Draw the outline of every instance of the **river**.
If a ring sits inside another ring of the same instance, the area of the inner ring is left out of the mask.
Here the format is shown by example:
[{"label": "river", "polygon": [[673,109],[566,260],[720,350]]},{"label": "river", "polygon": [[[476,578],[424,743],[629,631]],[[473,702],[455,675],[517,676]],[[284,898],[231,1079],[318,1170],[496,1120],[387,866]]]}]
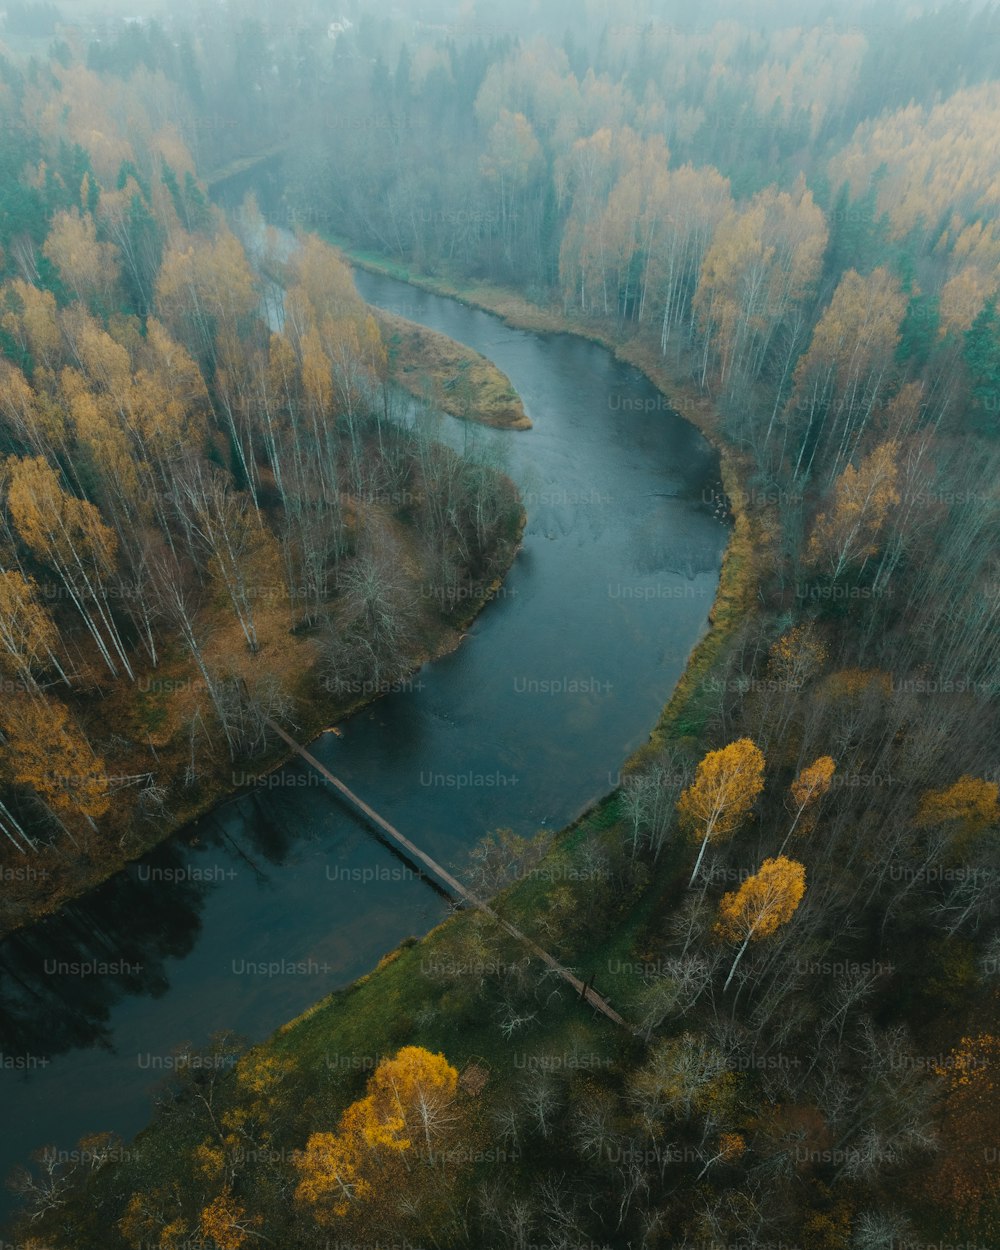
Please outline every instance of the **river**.
[{"label": "river", "polygon": [[[528,519],[522,548],[498,597],[477,617],[459,650],[426,666],[400,689],[343,724],[343,738],[325,734],[312,748],[323,762],[392,823],[444,864],[461,869],[469,848],[492,828],[509,827],[522,834],[563,826],[615,785],[621,762],[645,740],[706,626],[728,533],[709,502],[718,480],[717,457],[698,432],[669,409],[642,374],[577,336],[523,333],[482,312],[381,276],[358,272],[357,283],[365,300],[452,336],[494,360],[518,389],[535,427],[521,432],[483,430],[444,418],[446,438],[491,440],[525,497]],[[424,933],[445,915],[447,903],[399,862],[305,768],[293,764],[274,776],[271,785],[233,799],[59,914],[7,939],[0,948],[0,1091],[6,1128],[0,1140],[0,1175],[43,1145],[70,1151],[83,1133],[112,1129],[128,1139],[145,1123],[175,1047],[228,1028],[256,1041],[324,995],[363,974],[407,935]]]}]

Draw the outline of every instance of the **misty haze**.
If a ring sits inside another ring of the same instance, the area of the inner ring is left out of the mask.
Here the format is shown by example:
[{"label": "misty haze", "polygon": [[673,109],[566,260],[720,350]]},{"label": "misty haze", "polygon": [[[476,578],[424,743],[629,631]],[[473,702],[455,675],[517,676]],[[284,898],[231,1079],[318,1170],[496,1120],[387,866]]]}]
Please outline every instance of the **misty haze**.
[{"label": "misty haze", "polygon": [[0,1181],[0,1250],[996,1250],[1000,1232],[1000,5],[893,0],[329,0],[11,0],[0,15]]}]

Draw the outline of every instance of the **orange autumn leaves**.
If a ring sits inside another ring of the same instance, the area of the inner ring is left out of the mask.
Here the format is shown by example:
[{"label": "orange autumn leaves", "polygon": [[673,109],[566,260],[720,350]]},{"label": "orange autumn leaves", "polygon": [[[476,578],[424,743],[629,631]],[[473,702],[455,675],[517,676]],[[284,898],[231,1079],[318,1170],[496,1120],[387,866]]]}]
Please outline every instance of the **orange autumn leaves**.
[{"label": "orange autumn leaves", "polygon": [[847,180],[856,195],[873,185],[878,188],[877,212],[888,214],[893,236],[899,238],[922,222],[932,229],[960,203],[968,220],[995,224],[1000,192],[995,173],[995,138],[1000,120],[1000,83],[990,82],[963,89],[932,105],[912,104],[859,124],[852,143],[835,155],[830,162],[830,178],[836,186]]},{"label": "orange autumn leaves", "polygon": [[337,1132],[313,1133],[295,1162],[301,1178],[295,1196],[310,1208],[318,1222],[328,1224],[372,1202],[383,1201],[394,1177],[399,1185],[399,1162],[407,1173],[418,1158],[432,1161],[440,1139],[447,1136],[459,1116],[454,1108],[458,1087],[458,1072],[444,1057],[413,1045],[402,1048],[394,1058],[381,1061],[368,1082],[366,1095],[344,1111]]},{"label": "orange autumn leaves", "polygon": [[862,567],[878,552],[880,538],[892,511],[900,502],[898,458],[899,444],[889,440],[875,448],[858,466],[848,465],[836,481],[824,510],[816,518],[806,553],[809,564],[827,572],[835,582],[849,565]]},{"label": "orange autumn leaves", "polygon": [[693,883],[710,840],[727,838],[740,826],[763,788],[764,756],[750,739],[743,738],[717,751],[709,752],[699,764],[694,783],[681,794],[677,807],[681,828],[691,836],[700,838],[700,848],[689,883]]},{"label": "orange autumn leaves", "polygon": [[1000,1038],[989,1032],[982,1032],[974,1036],[966,1036],[934,1070],[944,1087],[940,1127],[941,1143],[937,1164],[928,1178],[930,1196],[940,1208],[947,1209],[966,1226],[967,1220],[984,1221],[989,1227],[982,1230],[995,1234],[996,1203],[1000,1198],[1000,1176],[995,1165],[989,1166],[984,1144],[995,1142],[997,1125],[1000,1120]]},{"label": "orange autumn leaves", "polygon": [[795,818],[790,832],[807,833],[814,827],[818,813],[818,807],[822,797],[830,790],[836,766],[831,756],[822,756],[801,771],[790,786],[789,795],[794,805]]},{"label": "orange autumn leaves", "polygon": [[1000,786],[995,782],[968,775],[964,775],[951,785],[940,789],[926,791],[922,794],[914,821],[919,829],[935,831],[946,836],[951,856],[962,856],[968,851],[972,843],[989,830],[1000,827]]},{"label": "orange autumn leaves", "polygon": [[[739,947],[723,988],[728,988],[749,945],[767,938],[792,919],[806,893],[805,865],[782,854],[792,836],[802,837],[815,830],[822,801],[833,785],[837,765],[831,756],[823,755],[801,769],[790,785],[784,802],[793,819],[777,855],[765,859],[758,870],[720,900],[715,935]],[[703,757],[693,783],[682,793],[677,805],[680,828],[700,845],[689,885],[694,883],[709,843],[729,838],[742,825],[764,787],[764,757],[755,743],[745,737]],[[916,829],[936,828],[948,832],[956,846],[1000,824],[1000,785],[967,775],[945,788],[923,792],[912,819]],[[797,650],[790,641],[785,650]]]},{"label": "orange autumn leaves", "polygon": [[726,894],[720,904],[716,933],[728,942],[742,942],[724,986],[728,989],[738,965],[749,943],[769,937],[792,918],[805,893],[805,869],[802,864],[782,856],[764,860],[758,872],[744,881],[738,890]]},{"label": "orange autumn leaves", "polygon": [[719,385],[726,385],[732,371],[744,377],[757,378],[780,327],[799,310],[815,290],[828,237],[826,219],[801,177],[787,193],[771,186],[759,192],[747,205],[735,206],[721,219],[705,256],[692,305],[701,331],[709,340],[717,358]]},{"label": "orange autumn leaves", "polygon": [[917,814],[917,824],[921,827],[940,824],[950,825],[963,834],[974,834],[1000,822],[1000,806],[998,802],[999,785],[965,774],[952,785],[943,789],[926,791],[922,796]]},{"label": "orange autumn leaves", "polygon": [[258,1237],[257,1227],[263,1222],[261,1215],[249,1216],[228,1190],[215,1198],[203,1211],[201,1217],[201,1235],[214,1243],[218,1250],[240,1250],[249,1236]]},{"label": "orange autumn leaves", "polygon": [[[709,842],[731,836],[742,824],[763,787],[764,756],[751,739],[741,739],[717,751],[709,752],[699,765],[694,782],[682,794],[677,806],[681,828],[701,843],[689,884],[693,884]],[[725,941],[740,945],[724,987],[728,987],[749,943],[769,937],[792,918],[805,894],[805,867],[781,854],[764,860],[758,872],[743,882],[739,889],[726,894],[720,902],[716,933]],[[800,771],[789,789],[790,806],[795,816],[784,843],[797,831],[801,835],[814,827],[820,802],[831,786],[836,766],[831,756],[822,756]]]},{"label": "orange autumn leaves", "polygon": [[[443,1054],[408,1045],[374,1067],[363,1096],[345,1108],[335,1131],[311,1133],[304,1148],[292,1154],[296,1175],[295,1200],[316,1224],[355,1236],[373,1244],[399,1228],[421,1238],[438,1217],[436,1203],[448,1186],[451,1165],[472,1154],[466,1149],[454,1149],[468,1121],[459,1101],[459,1074]],[[247,1099],[212,1118],[216,1132],[197,1147],[198,1172],[211,1186],[201,1205],[197,1228],[205,1242],[223,1250],[235,1250],[269,1240],[263,1231],[264,1217],[255,1209],[246,1181],[246,1150],[274,1151],[273,1121],[281,1106],[282,1082],[288,1074],[287,1060],[255,1053],[240,1063],[236,1075]],[[163,1247],[189,1244],[195,1229],[183,1215],[166,1225],[146,1190],[132,1195],[121,1229],[131,1244],[152,1244],[151,1233]]]},{"label": "orange autumn leaves", "polygon": [[808,476],[814,460],[822,447],[819,463],[832,475],[858,452],[872,414],[889,393],[892,374],[885,363],[892,358],[900,339],[900,326],[908,300],[897,277],[881,266],[865,276],[852,269],[846,271],[814,328],[809,346],[795,367],[793,389],[786,408],[786,420],[797,422],[804,420],[804,436],[794,474]]},{"label": "orange autumn leaves", "polygon": [[15,784],[29,786],[48,803],[52,811],[64,821],[80,816],[91,823],[107,811],[110,803],[109,785],[103,760],[93,751],[84,735],[73,722],[65,705],[54,699],[39,695],[33,698],[5,699],[0,706],[0,728],[4,741],[0,751],[0,760]]}]

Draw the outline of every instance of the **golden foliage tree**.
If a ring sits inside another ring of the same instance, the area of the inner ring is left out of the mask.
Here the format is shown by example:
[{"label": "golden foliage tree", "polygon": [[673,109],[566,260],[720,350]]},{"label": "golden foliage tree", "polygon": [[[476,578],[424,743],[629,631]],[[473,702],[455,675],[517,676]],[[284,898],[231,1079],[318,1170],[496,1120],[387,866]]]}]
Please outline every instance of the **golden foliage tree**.
[{"label": "golden foliage tree", "polygon": [[400,1050],[395,1057],[379,1064],[369,1082],[366,1098],[355,1104],[347,1112],[348,1121],[369,1145],[384,1145],[395,1150],[409,1150],[418,1136],[429,1151],[438,1121],[456,1095],[458,1075],[442,1054],[435,1054],[411,1045]]},{"label": "golden foliage tree", "polygon": [[828,648],[819,635],[814,625],[807,623],[794,626],[781,635],[772,645],[769,652],[769,673],[772,679],[788,689],[799,690],[822,667],[828,656]]},{"label": "golden foliage tree", "polygon": [[63,674],[53,656],[59,645],[58,633],[46,608],[38,600],[37,589],[33,581],[16,571],[0,571],[0,663],[20,679],[27,689],[36,689],[34,671],[47,662],[52,664]]},{"label": "golden foliage tree", "polygon": [[786,421],[798,423],[804,416],[804,427],[798,430],[799,448],[794,469],[794,475],[808,477],[821,446],[824,450],[823,460],[831,478],[856,455],[871,418],[889,390],[894,377],[894,357],[900,338],[900,326],[908,301],[897,278],[883,267],[863,276],[853,269],[843,275],[828,305],[813,331],[809,346],[795,368],[793,391],[786,408]]},{"label": "golden foliage tree", "polygon": [[194,1230],[183,1216],[176,1214],[182,1205],[181,1196],[176,1185],[170,1186],[149,1186],[132,1194],[117,1225],[117,1230],[129,1245],[138,1250],[156,1246],[163,1250],[183,1250],[184,1245],[190,1245]]},{"label": "golden foliage tree", "polygon": [[180,235],[164,255],[156,283],[155,300],[157,312],[174,337],[183,342],[196,357],[214,362],[217,338],[226,332],[235,333],[240,323],[257,309],[259,300],[255,278],[242,246],[229,229],[220,229],[214,237],[200,235]]},{"label": "golden foliage tree", "polygon": [[615,134],[610,127],[604,126],[588,137],[577,140],[566,155],[560,158],[556,167],[557,195],[571,200],[572,207],[560,247],[559,270],[565,299],[577,303],[583,312],[617,313],[617,294],[611,290],[611,266],[605,263],[609,246],[607,236],[608,219],[606,211],[611,191],[628,161],[635,139],[633,132]]},{"label": "golden foliage tree", "polygon": [[200,1218],[200,1227],[203,1236],[213,1241],[218,1250],[240,1250],[255,1233],[256,1228],[263,1222],[260,1215],[250,1216],[227,1188],[203,1209]]},{"label": "golden foliage tree", "polygon": [[779,326],[812,294],[818,279],[827,237],[826,220],[801,177],[789,193],[772,186],[758,193],[747,207],[733,209],[720,223],[704,259],[694,303],[700,327],[717,355],[720,385],[727,385],[731,372],[750,381],[758,377]]},{"label": "golden foliage tree", "polygon": [[44,424],[42,413],[37,397],[20,370],[6,361],[0,361],[0,417],[15,442],[22,443],[34,451],[43,452],[45,447]]},{"label": "golden foliage tree", "polygon": [[945,828],[960,846],[988,829],[1000,826],[1000,786],[996,783],[964,774],[948,788],[926,791],[921,795],[916,816],[916,825],[921,828],[936,826]]},{"label": "golden foliage tree", "polygon": [[945,1061],[934,1070],[945,1086],[939,1127],[942,1148],[929,1178],[930,1196],[951,1214],[956,1226],[968,1227],[968,1221],[987,1220],[991,1234],[996,1234],[996,1205],[1000,1197],[1000,1171],[994,1166],[984,1165],[988,1150],[995,1149],[997,1124],[1000,1120],[1000,1039],[988,1031],[963,1037]]},{"label": "golden foliage tree", "polygon": [[12,698],[7,696],[0,704],[0,728],[6,741],[3,750],[5,770],[16,785],[29,787],[44,800],[57,817],[81,817],[91,826],[110,806],[109,787],[104,761],[93,751],[84,734],[71,720],[67,708],[57,700],[36,695]]},{"label": "golden foliage tree", "polygon": [[490,133],[486,151],[479,162],[484,179],[496,190],[500,228],[505,247],[509,247],[521,202],[527,190],[544,165],[543,153],[532,126],[522,112],[513,113],[504,107]]},{"label": "golden foliage tree", "polygon": [[295,1195],[312,1210],[318,1222],[326,1224],[354,1213],[379,1196],[385,1201],[394,1175],[398,1185],[403,1183],[394,1162],[402,1162],[408,1175],[417,1161],[434,1162],[436,1141],[451,1130],[457,1115],[453,1107],[458,1089],[458,1073],[441,1054],[432,1053],[420,1047],[408,1046],[378,1065],[369,1080],[366,1095],[344,1110],[337,1132],[313,1133],[295,1162],[301,1178]]},{"label": "golden foliage tree", "polygon": [[898,238],[922,223],[931,228],[958,203],[964,211],[962,220],[994,221],[1000,201],[1000,184],[996,176],[995,136],[1000,125],[1000,83],[993,81],[954,92],[942,101],[925,107],[914,103],[860,124],[850,144],[838,152],[831,161],[830,172],[834,186],[848,180],[855,194],[862,194],[879,170],[877,212],[888,212],[894,236]]},{"label": "golden foliage tree", "polygon": [[367,1161],[358,1141],[348,1134],[312,1133],[305,1149],[296,1161],[301,1177],[295,1196],[310,1206],[317,1221],[322,1224],[329,1224],[335,1218],[343,1218],[358,1203],[363,1203],[372,1196],[372,1183],[362,1174]]},{"label": "golden foliage tree", "polygon": [[810,765],[801,770],[789,788],[789,797],[794,817],[788,836],[793,834],[797,827],[800,834],[809,833],[815,826],[821,799],[829,792],[836,768],[834,759],[828,755],[819,757]]},{"label": "golden foliage tree", "polygon": [[62,356],[63,346],[57,316],[56,300],[52,293],[38,288],[18,277],[3,286],[5,312],[2,317],[3,328],[12,336],[22,350],[29,353],[36,365],[52,370],[56,368]]},{"label": "golden foliage tree", "polygon": [[297,317],[305,317],[303,332],[309,323],[320,327],[345,320],[364,321],[366,308],[356,289],[351,271],[337,250],[315,235],[309,234],[300,238],[300,245],[289,258],[286,265],[286,282],[289,293],[293,293],[293,313],[289,315],[290,329],[299,324]]},{"label": "golden foliage tree", "polygon": [[642,313],[649,304],[659,320],[661,353],[666,353],[672,333],[687,321],[705,255],[718,224],[732,209],[730,182],[712,167],[700,168],[686,165],[676,169],[659,168],[649,192],[643,229],[647,244],[647,268]]},{"label": "golden foliage tree", "polygon": [[940,322],[939,333],[943,337],[952,331],[957,337],[966,333],[995,288],[997,277],[995,270],[992,274],[984,273],[977,265],[966,265],[946,282],[940,292]]},{"label": "golden foliage tree", "polygon": [[720,903],[716,931],[726,942],[742,942],[723,987],[727,989],[750,942],[761,940],[772,935],[794,915],[805,892],[805,867],[800,863],[782,856],[764,860],[758,872],[746,880],[739,889],[725,894]]},{"label": "golden foliage tree", "polygon": [[81,616],[111,673],[117,676],[120,664],[130,678],[135,677],[110,609],[106,582],[116,566],[117,545],[114,533],[104,524],[97,507],[64,491],[56,473],[43,457],[24,458],[10,457],[3,468],[7,481],[7,502],[17,533],[35,557],[57,572],[66,593]]},{"label": "golden foliage tree", "polygon": [[863,569],[869,558],[877,554],[881,535],[892,511],[902,501],[898,486],[898,443],[890,441],[878,445],[856,468],[849,464],[837,480],[823,512],[817,515],[810,537],[806,555],[809,563],[828,572],[834,582],[850,565],[858,565]]},{"label": "golden foliage tree", "polygon": [[710,841],[731,836],[744,820],[763,787],[764,756],[752,740],[743,738],[705,756],[698,766],[694,782],[681,795],[677,807],[681,828],[691,837],[700,839],[700,848],[688,885],[695,880],[706,849]]},{"label": "golden foliage tree", "polygon": [[56,214],[52,220],[48,236],[43,247],[43,253],[57,268],[64,286],[79,300],[88,305],[97,304],[110,310],[120,271],[118,249],[113,243],[98,242],[95,222],[90,214],[73,208]]},{"label": "golden foliage tree", "polygon": [[286,590],[282,581],[277,543],[258,512],[247,507],[247,497],[234,489],[229,476],[199,461],[191,463],[185,476],[177,478],[175,498],[196,543],[207,562],[209,572],[228,597],[250,652],[256,653],[260,646],[257,625],[260,599],[283,597]]}]

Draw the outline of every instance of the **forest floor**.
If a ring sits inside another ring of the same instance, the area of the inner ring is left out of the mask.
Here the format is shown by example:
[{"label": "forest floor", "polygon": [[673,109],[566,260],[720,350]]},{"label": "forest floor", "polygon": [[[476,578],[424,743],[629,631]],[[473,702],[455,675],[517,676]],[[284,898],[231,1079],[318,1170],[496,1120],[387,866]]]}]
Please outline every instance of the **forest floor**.
[{"label": "forest floor", "polygon": [[458,418],[475,421],[492,427],[521,430],[531,428],[532,423],[525,413],[521,399],[507,377],[496,365],[474,350],[458,343],[442,334],[385,311],[377,310],[376,317],[389,351],[390,374],[392,381],[436,409]]}]

